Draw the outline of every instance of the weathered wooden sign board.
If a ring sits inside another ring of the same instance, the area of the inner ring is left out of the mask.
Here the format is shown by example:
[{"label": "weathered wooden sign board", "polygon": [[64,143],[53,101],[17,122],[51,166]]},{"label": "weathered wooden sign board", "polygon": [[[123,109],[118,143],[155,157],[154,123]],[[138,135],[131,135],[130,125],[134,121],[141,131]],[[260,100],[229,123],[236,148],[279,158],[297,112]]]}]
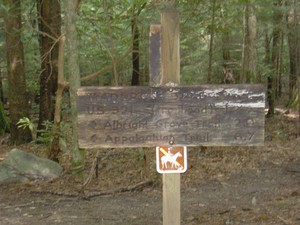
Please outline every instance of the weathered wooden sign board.
[{"label": "weathered wooden sign board", "polygon": [[170,141],[174,140],[174,145],[199,146],[197,145],[214,146],[243,145],[261,145],[264,140],[264,118],[265,96],[263,85],[206,85],[202,86],[162,87],[84,87],[78,90],[78,106],[79,138],[80,146],[84,148],[119,147],[151,147],[159,145],[170,145]]}]

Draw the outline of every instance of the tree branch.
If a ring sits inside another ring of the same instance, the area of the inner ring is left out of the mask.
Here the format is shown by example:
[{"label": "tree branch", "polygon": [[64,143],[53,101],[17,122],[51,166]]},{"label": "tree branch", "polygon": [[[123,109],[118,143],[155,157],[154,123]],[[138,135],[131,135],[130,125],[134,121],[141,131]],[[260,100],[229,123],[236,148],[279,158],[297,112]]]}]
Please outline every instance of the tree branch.
[{"label": "tree branch", "polygon": [[[80,81],[86,81],[91,79],[99,75],[112,69],[113,68],[113,64],[112,64],[110,65],[109,65],[105,67],[100,70],[93,73],[89,75],[87,75],[81,78]],[[130,53],[131,55],[132,49],[132,47],[130,47],[120,59],[115,61],[115,63],[119,63],[123,61]]]}]

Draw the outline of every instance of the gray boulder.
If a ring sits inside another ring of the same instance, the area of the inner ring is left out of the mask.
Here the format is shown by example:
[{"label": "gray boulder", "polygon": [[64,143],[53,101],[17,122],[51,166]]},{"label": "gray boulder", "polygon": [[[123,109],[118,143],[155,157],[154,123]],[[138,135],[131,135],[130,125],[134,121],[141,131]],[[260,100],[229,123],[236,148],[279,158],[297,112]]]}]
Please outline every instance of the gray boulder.
[{"label": "gray boulder", "polygon": [[31,180],[45,180],[53,178],[59,175],[64,169],[57,163],[53,161],[43,158],[41,158],[33,154],[17,149],[14,149],[9,152],[7,156],[0,164],[0,184],[16,183]]}]

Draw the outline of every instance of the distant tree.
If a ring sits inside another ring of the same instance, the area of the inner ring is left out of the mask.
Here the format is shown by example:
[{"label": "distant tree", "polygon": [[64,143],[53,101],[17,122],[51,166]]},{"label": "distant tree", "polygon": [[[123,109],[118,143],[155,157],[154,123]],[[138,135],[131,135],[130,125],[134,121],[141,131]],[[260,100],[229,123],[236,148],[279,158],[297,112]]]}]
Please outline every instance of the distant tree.
[{"label": "distant tree", "polygon": [[54,116],[55,94],[57,89],[58,59],[58,40],[61,34],[61,4],[60,0],[37,0],[37,7],[39,26],[39,37],[41,61],[40,88],[40,105],[38,129],[43,129],[43,123],[48,120],[49,121],[53,121]]},{"label": "distant tree", "polygon": [[290,61],[289,84],[289,104],[288,102],[289,107],[295,107],[298,103],[297,99],[300,97],[299,95],[299,91],[297,85],[297,81],[300,77],[300,28],[299,21],[300,23],[299,16],[299,4],[297,0],[291,0],[290,2],[289,0],[290,6],[289,4],[290,8],[287,19],[288,29],[288,35],[289,57]]},{"label": "distant tree", "polygon": [[4,101],[4,98],[3,87],[2,74],[1,67],[0,70],[0,102],[1,100],[3,104]]},{"label": "distant tree", "polygon": [[111,82],[114,86],[118,86],[119,84],[119,74],[117,70],[116,50],[116,46],[115,41],[112,22],[112,15],[111,17],[112,12],[111,8],[109,6],[110,1],[104,0],[103,1],[103,6],[105,18],[106,25],[108,33],[108,42],[110,46],[107,49],[107,51],[111,59],[112,63],[112,77]]},{"label": "distant tree", "polygon": [[5,34],[7,59],[8,81],[8,90],[10,121],[11,122],[10,126],[11,144],[21,144],[27,142],[31,139],[31,135],[29,129],[18,129],[17,123],[21,118],[25,117],[29,117],[29,108],[28,103],[26,97],[26,88],[25,71],[24,58],[23,45],[21,37],[21,7],[20,0],[4,0],[5,5],[8,10],[5,16]]},{"label": "distant tree", "polygon": [[256,40],[256,14],[255,14],[253,2],[249,0],[246,3],[244,11],[243,28],[244,37],[243,40],[242,63],[242,67],[240,79],[240,82],[245,83],[245,82],[250,83],[252,83],[256,81],[257,73],[257,63]]},{"label": "distant tree", "polygon": [[3,104],[1,100],[0,101],[0,135],[1,135],[7,131],[9,130],[9,126],[8,123],[4,110]]},{"label": "distant tree", "polygon": [[275,104],[276,100],[278,75],[280,73],[282,64],[280,61],[281,57],[280,55],[281,39],[282,34],[283,36],[282,27],[282,22],[283,14],[282,10],[283,0],[277,0],[277,1],[274,5],[273,20],[274,26],[272,34],[271,60],[271,73],[268,77],[268,81],[267,94],[269,108],[268,112],[268,116],[273,116],[275,113]]},{"label": "distant tree", "polygon": [[131,85],[139,85],[140,81],[140,57],[139,46],[140,41],[139,28],[138,24],[139,18],[141,12],[145,7],[147,2],[145,2],[140,6],[136,6],[138,5],[134,3],[132,9],[133,13],[132,26],[131,24],[132,30],[132,74]]},{"label": "distant tree", "polygon": [[209,51],[208,68],[207,83],[211,83],[212,77],[212,67],[213,61],[212,63],[213,53],[214,38],[215,32],[215,22],[216,4],[216,0],[212,0],[211,13],[211,23],[209,31],[210,35],[209,47]]},{"label": "distant tree", "polygon": [[222,51],[223,65],[228,65],[230,62],[231,61],[230,50],[229,43],[230,45],[230,36],[229,29],[228,25],[226,21],[226,18],[222,16],[223,20],[222,29]]}]

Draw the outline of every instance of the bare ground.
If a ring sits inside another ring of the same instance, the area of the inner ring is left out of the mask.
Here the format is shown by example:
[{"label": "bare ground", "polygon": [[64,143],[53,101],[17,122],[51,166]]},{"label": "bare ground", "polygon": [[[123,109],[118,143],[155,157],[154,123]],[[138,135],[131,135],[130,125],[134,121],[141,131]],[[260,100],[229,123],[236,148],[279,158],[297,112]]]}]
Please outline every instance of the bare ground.
[{"label": "bare ground", "polygon": [[[186,173],[181,175],[181,216],[183,225],[281,225],[300,225],[300,141],[298,120],[287,118],[280,115],[266,121],[266,139],[264,147],[229,148],[213,147],[189,148],[189,167]],[[96,150],[86,152],[86,167],[83,176],[73,176],[70,171],[70,153],[62,153],[60,160],[65,169],[65,173],[60,177],[51,181],[40,181],[4,186],[0,186],[0,224],[11,225],[24,224],[36,225],[43,224],[48,225],[53,224],[92,225],[96,224],[107,225],[157,225],[162,224],[162,194],[161,175],[156,172],[155,165],[155,149],[105,149],[98,152],[99,164],[97,177],[91,168],[97,154]],[[29,144],[19,148],[41,155],[45,154],[45,148]],[[0,158],[5,157],[5,153],[10,150],[11,146],[1,145],[0,150]],[[83,188],[83,183],[92,177],[90,182]]]}]

